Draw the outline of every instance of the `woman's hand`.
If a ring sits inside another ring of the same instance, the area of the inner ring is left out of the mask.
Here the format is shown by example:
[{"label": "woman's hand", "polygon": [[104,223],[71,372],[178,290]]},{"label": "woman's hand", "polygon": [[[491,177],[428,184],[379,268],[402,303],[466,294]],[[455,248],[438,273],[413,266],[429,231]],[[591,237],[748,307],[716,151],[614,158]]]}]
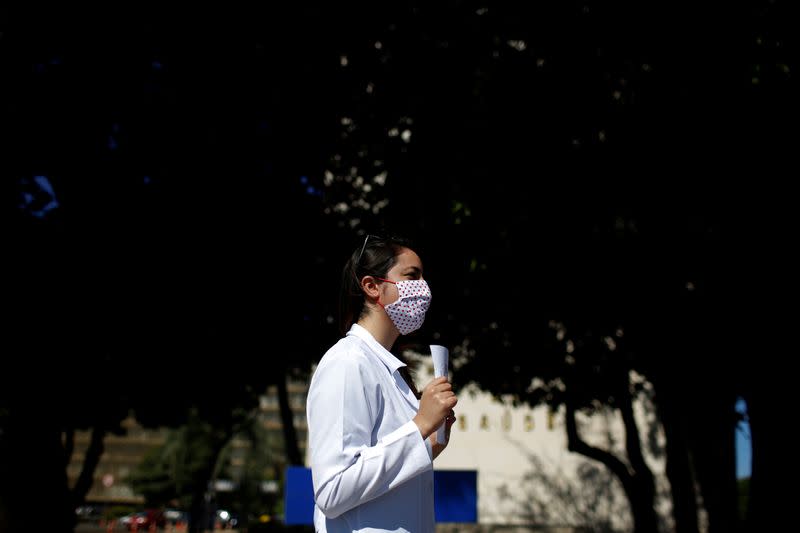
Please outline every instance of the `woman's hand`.
[{"label": "woman's hand", "polygon": [[457,402],[457,398],[453,392],[451,384],[448,382],[446,377],[434,378],[424,389],[420,401],[420,406],[417,414],[413,420],[417,425],[423,437],[427,439],[445,422],[445,418],[450,416]]}]

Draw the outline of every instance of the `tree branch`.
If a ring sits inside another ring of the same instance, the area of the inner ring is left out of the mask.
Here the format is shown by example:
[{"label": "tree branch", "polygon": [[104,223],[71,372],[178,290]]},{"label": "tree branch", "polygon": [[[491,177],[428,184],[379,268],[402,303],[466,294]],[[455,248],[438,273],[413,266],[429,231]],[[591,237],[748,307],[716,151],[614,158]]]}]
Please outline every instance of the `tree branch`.
[{"label": "tree branch", "polygon": [[590,445],[581,439],[578,433],[575,415],[575,409],[571,402],[566,401],[566,423],[569,451],[575,452],[600,462],[608,467],[618,478],[627,492],[634,490],[634,483],[633,474],[625,463],[613,454],[607,451]]}]

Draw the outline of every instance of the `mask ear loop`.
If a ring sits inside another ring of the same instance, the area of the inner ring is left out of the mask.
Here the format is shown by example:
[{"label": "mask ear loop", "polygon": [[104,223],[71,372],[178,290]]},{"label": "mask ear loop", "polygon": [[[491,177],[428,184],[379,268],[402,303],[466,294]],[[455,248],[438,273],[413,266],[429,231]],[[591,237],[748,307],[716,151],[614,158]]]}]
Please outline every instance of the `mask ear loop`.
[{"label": "mask ear loop", "polygon": [[[396,285],[396,282],[384,278],[378,277],[376,275],[375,279],[394,284]],[[380,302],[380,293],[376,302],[379,306],[385,310],[385,306]]]}]

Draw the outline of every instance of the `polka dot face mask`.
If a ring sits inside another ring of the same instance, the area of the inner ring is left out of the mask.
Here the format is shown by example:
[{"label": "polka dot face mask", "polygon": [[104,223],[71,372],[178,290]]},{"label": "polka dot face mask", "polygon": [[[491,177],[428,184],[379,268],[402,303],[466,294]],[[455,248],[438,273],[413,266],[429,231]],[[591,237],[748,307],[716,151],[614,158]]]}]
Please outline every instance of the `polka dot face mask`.
[{"label": "polka dot face mask", "polygon": [[387,279],[379,278],[383,281],[395,284],[399,294],[398,300],[386,306],[382,306],[401,334],[405,335],[418,329],[422,326],[427,311],[430,305],[432,294],[425,280],[404,280],[396,282]]}]

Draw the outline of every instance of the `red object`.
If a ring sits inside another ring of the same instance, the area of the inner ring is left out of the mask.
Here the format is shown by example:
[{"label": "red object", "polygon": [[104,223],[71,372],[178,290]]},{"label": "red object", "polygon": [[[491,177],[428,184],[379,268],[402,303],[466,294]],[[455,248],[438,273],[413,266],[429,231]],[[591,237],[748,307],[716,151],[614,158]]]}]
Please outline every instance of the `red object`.
[{"label": "red object", "polygon": [[127,525],[129,531],[149,530],[154,531],[158,528],[162,528],[166,526],[167,521],[162,511],[155,509],[144,510],[133,515]]}]

